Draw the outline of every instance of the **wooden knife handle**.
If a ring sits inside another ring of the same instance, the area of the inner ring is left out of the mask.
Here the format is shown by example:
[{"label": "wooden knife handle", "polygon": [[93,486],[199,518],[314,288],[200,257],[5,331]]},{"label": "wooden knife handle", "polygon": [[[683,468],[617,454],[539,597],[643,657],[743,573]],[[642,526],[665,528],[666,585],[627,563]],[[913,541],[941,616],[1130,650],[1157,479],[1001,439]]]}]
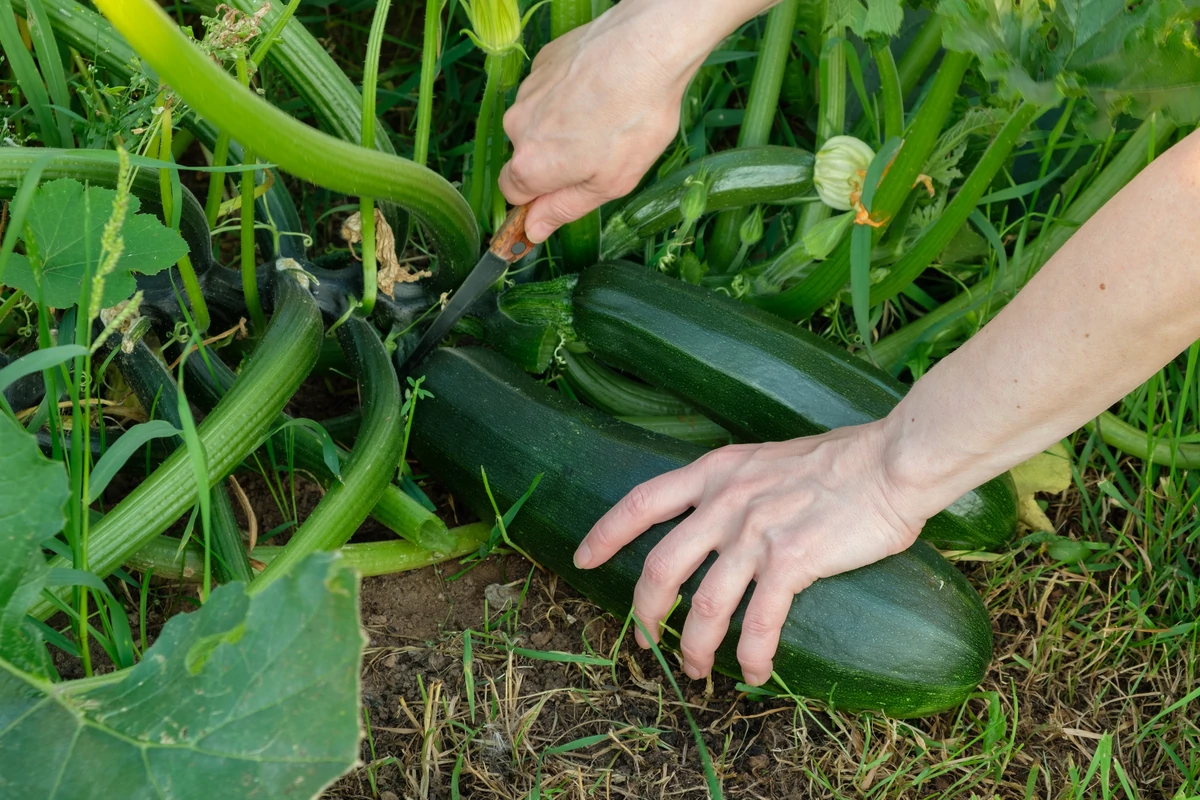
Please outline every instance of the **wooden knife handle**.
[{"label": "wooden knife handle", "polygon": [[525,230],[525,223],[530,204],[514,207],[509,213],[501,226],[494,235],[489,246],[489,251],[510,264],[515,262],[529,253],[534,246],[527,236]]}]

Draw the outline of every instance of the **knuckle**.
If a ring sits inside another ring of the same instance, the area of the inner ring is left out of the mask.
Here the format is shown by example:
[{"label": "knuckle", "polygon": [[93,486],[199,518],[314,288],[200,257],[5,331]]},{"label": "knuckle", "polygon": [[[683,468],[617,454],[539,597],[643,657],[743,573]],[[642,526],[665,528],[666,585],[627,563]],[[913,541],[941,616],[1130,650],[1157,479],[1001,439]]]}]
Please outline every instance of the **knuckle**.
[{"label": "knuckle", "polygon": [[625,508],[631,515],[639,517],[649,512],[651,508],[653,500],[652,491],[643,484],[639,484],[632,489],[626,496],[624,502]]},{"label": "knuckle", "polygon": [[700,621],[709,622],[717,621],[724,616],[725,604],[711,592],[701,589],[696,592],[691,601],[691,613],[695,614]]},{"label": "knuckle", "polygon": [[[759,640],[777,635],[779,631],[774,622],[761,613],[748,612],[745,617],[742,624],[743,635],[755,640]],[[739,658],[741,658],[743,646],[739,646]],[[752,643],[749,648],[758,647],[757,643]]]},{"label": "knuckle", "polygon": [[711,663],[712,652],[706,652],[690,643],[681,643],[680,648],[680,652],[688,663],[703,671],[707,670]]},{"label": "knuckle", "polygon": [[646,557],[643,568],[643,577],[652,584],[664,584],[669,580],[672,574],[672,561],[665,553],[653,549]]}]

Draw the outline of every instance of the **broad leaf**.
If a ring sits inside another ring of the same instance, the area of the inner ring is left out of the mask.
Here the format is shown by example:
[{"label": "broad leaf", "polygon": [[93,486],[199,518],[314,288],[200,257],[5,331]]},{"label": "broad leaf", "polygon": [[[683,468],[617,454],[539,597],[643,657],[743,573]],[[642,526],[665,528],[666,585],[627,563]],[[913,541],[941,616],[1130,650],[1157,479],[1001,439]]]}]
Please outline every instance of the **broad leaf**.
[{"label": "broad leaf", "polygon": [[36,440],[5,414],[0,413],[0,497],[0,657],[35,676],[46,677],[51,673],[48,656],[39,631],[27,620],[26,611],[38,599],[47,577],[46,563],[41,551],[41,543],[60,530],[64,522],[63,508],[69,494],[67,475],[63,466],[47,459],[39,452]]},{"label": "broad leaf", "polygon": [[[6,282],[36,298],[40,277],[44,301],[51,307],[64,308],[78,303],[87,262],[95,266],[100,254],[103,230],[112,212],[116,191],[100,187],[86,187],[77,180],[66,178],[43,184],[36,192],[27,217],[27,229],[32,232],[41,266],[36,271],[28,258],[14,254],[5,276]],[[151,214],[138,214],[139,200],[131,195],[122,234],[124,248],[116,269],[106,280],[101,306],[109,307],[131,296],[137,288],[132,273],[155,274],[173,265],[189,252],[178,232],[164,226]]]},{"label": "broad leaf", "polygon": [[51,685],[0,661],[0,795],[36,800],[44,798],[174,798],[178,799],[312,797],[356,762],[359,734],[357,710],[360,660],[364,639],[357,619],[357,575],[334,555],[323,553],[311,556],[256,596],[248,596],[242,583],[227,584],[215,590],[202,610],[172,617],[138,666],[97,680]]},{"label": "broad leaf", "polygon": [[1018,516],[1021,523],[1036,531],[1054,531],[1054,526],[1038,505],[1036,498],[1037,493],[1060,494],[1070,487],[1072,480],[1072,458],[1061,441],[1045,452],[1039,454],[1011,470],[1017,491],[1018,503]]},{"label": "broad leaf", "polygon": [[1199,0],[1145,0],[1133,3],[1116,0],[941,0],[937,11],[944,19],[943,42],[947,48],[977,56],[984,77],[998,82],[1001,94],[1043,105],[1054,105],[1063,97],[1088,98],[1104,120],[1126,113],[1140,119],[1159,110],[1182,126],[1200,121],[1200,50],[1197,46],[1195,24],[1200,17]]}]

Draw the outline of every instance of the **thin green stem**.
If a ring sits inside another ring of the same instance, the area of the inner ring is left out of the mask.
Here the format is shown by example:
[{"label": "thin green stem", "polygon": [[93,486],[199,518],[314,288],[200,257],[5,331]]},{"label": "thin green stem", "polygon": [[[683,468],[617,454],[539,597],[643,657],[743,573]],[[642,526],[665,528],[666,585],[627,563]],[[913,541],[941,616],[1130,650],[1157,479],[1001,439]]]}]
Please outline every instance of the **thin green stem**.
[{"label": "thin green stem", "polygon": [[884,126],[883,140],[903,136],[904,124],[903,93],[896,64],[887,38],[877,37],[871,41],[871,48],[880,78],[880,96],[882,100]]},{"label": "thin green stem", "polygon": [[[243,143],[243,163],[252,168],[241,172],[240,261],[243,293],[255,330],[261,332],[266,328],[266,320],[258,293],[254,229],[255,179],[255,169],[256,159],[249,143]],[[237,78],[243,87],[249,88],[249,73],[245,56],[238,55],[236,64]]]},{"label": "thin green stem", "polygon": [[44,143],[50,147],[61,147],[70,144],[62,141],[50,100],[37,67],[20,34],[11,0],[0,0],[0,48],[9,64],[16,82],[34,114]]},{"label": "thin green stem", "polygon": [[[929,66],[941,50],[942,28],[942,16],[935,14],[930,14],[913,39],[905,49],[896,67],[902,99],[908,96],[915,88]],[[860,139],[866,137],[870,131],[870,118],[864,114],[859,117],[852,130],[853,135]]]},{"label": "thin green stem", "polygon": [[[209,172],[209,180],[205,208],[206,218],[210,228],[215,228],[220,214],[220,208],[223,197],[225,184],[225,174],[221,172]],[[220,130],[213,152],[212,167],[216,169],[223,169],[228,164],[230,137],[227,131]]]},{"label": "thin green stem", "polygon": [[58,124],[59,135],[64,147],[74,147],[74,142],[70,112],[71,100],[60,54],[51,29],[48,15],[41,0],[26,0],[26,11],[30,36],[36,53],[39,65],[51,98],[57,107],[54,111]]},{"label": "thin green stem", "polygon": [[[373,150],[375,141],[376,101],[379,65],[383,34],[392,0],[378,0],[369,36],[366,61],[364,68],[361,130],[362,134],[362,147]],[[374,198],[364,195],[360,200],[360,214],[363,243],[362,263],[364,288],[361,306],[364,313],[370,314],[374,307],[378,291],[377,262],[375,248]]]},{"label": "thin green stem", "polygon": [[990,287],[980,287],[959,294],[920,319],[909,324],[881,340],[875,347],[876,360],[884,369],[898,371],[916,344],[940,336],[951,342],[970,325],[969,314],[983,310],[993,314],[1009,302],[1024,284],[1065,244],[1078,228],[1146,166],[1146,151],[1149,146],[1163,147],[1177,127],[1155,113],[1139,126],[1118,153],[1100,173],[1048,227],[1033,244],[1024,249],[1020,263],[1011,266],[1013,279],[994,282]]},{"label": "thin green stem", "polygon": [[489,183],[488,154],[488,143],[492,117],[500,94],[501,73],[503,60],[502,56],[488,55],[485,60],[486,79],[479,114],[476,121],[475,138],[472,158],[469,203],[475,218],[482,222],[486,221],[485,200],[485,190]]},{"label": "thin green stem", "polygon": [[[776,116],[785,68],[791,55],[791,45],[800,0],[785,0],[769,11],[738,137],[738,147],[760,146],[768,143]],[[746,208],[734,208],[720,213],[716,219],[713,236],[706,254],[710,270],[725,272],[735,265],[741,246],[739,230],[748,213]]]},{"label": "thin green stem", "polygon": [[256,69],[261,66],[268,53],[281,36],[287,24],[293,16],[301,0],[291,0],[280,15],[276,18],[268,32],[260,41],[250,57],[250,62]]},{"label": "thin green stem", "polygon": [[427,0],[426,5],[419,93],[416,117],[416,126],[413,161],[423,166],[427,163],[431,130],[434,89],[441,44],[441,21],[440,17],[443,0]]},{"label": "thin green stem", "polygon": [[[191,306],[194,322],[198,331],[206,331],[210,323],[210,314],[193,265],[189,255],[185,254],[177,264],[187,297]],[[171,99],[164,90],[159,96],[160,120],[161,126],[158,137],[158,158],[165,163],[174,163],[173,148],[173,119]],[[165,224],[172,225],[174,218],[172,203],[172,177],[170,168],[161,168],[159,172],[161,199]]]}]

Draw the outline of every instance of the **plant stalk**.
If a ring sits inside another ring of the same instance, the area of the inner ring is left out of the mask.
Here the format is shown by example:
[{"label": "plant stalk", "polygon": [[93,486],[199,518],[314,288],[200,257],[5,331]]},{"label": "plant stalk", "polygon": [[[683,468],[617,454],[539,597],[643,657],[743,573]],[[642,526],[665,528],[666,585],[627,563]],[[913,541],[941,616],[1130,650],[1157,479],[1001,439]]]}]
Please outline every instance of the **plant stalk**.
[{"label": "plant stalk", "polygon": [[427,162],[432,120],[434,85],[438,70],[441,42],[441,10],[444,0],[426,0],[420,85],[416,118],[416,128],[413,159],[418,165],[425,166]]},{"label": "plant stalk", "polygon": [[[791,55],[792,38],[795,29],[799,0],[784,0],[769,11],[737,141],[737,147],[750,147],[768,144],[777,111],[785,68]],[[714,232],[706,254],[709,267],[716,272],[727,272],[735,265],[741,245],[739,230],[748,213],[747,208],[736,208],[720,212],[714,224]]]},{"label": "plant stalk", "polygon": [[487,211],[485,207],[485,191],[490,181],[491,172],[488,162],[488,152],[489,136],[492,126],[492,116],[499,101],[503,57],[489,54],[485,60],[485,85],[479,113],[476,122],[475,136],[471,167],[470,206],[477,221],[487,224]]}]

